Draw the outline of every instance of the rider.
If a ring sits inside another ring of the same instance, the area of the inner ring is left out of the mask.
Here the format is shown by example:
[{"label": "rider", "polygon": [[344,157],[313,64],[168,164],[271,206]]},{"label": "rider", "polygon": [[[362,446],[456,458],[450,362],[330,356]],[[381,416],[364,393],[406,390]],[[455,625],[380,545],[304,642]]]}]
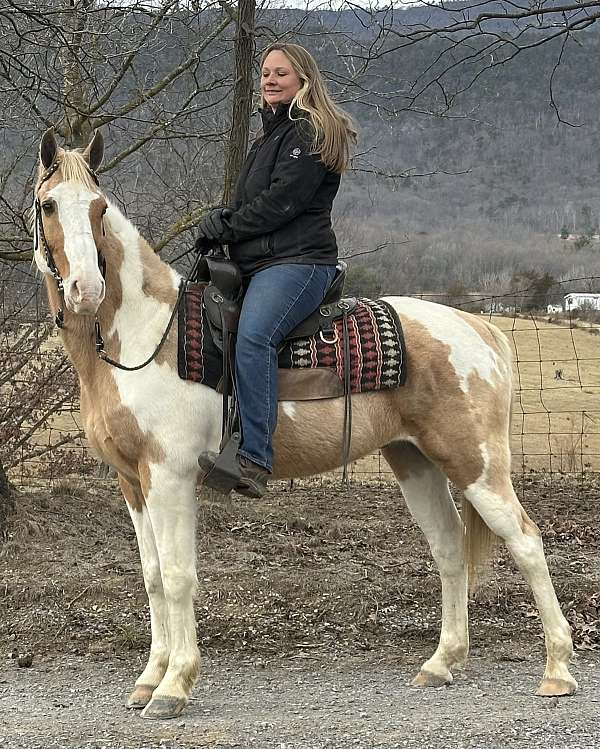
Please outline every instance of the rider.
[{"label": "rider", "polygon": [[261,60],[262,132],[253,144],[241,170],[231,208],[215,208],[206,215],[199,225],[199,247],[208,239],[228,244],[231,258],[240,268],[246,289],[238,329],[236,349],[236,377],[242,436],[238,457],[242,477],[238,492],[258,498],[265,493],[273,459],[272,438],[277,418],[277,348],[291,331],[320,305],[336,273],[337,243],[331,224],[331,207],[340,183],[340,175],[348,168],[351,144],[357,139],[352,119],[332,101],[317,65],[308,51],[295,43],[269,45]]}]

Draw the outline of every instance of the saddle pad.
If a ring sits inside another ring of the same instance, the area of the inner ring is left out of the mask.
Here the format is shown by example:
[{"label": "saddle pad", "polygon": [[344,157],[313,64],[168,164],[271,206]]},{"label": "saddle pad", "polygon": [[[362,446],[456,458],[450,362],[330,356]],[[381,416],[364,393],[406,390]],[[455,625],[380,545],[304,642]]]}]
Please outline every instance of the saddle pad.
[{"label": "saddle pad", "polygon": [[[350,349],[350,380],[352,393],[398,388],[405,383],[405,350],[401,324],[394,310],[385,302],[361,298],[352,312],[348,316],[348,326]],[[343,383],[344,365],[343,323],[342,319],[335,321],[336,334],[320,335],[287,341],[279,355],[279,367],[285,369],[326,367],[334,369]]]},{"label": "saddle pad", "polygon": [[[405,346],[401,325],[396,313],[386,302],[361,298],[348,318],[348,326],[351,357],[350,381],[352,393],[399,388],[406,380]],[[343,324],[341,319],[335,322],[336,333],[286,341],[279,353],[279,368],[293,373],[293,378],[287,378],[287,372],[281,372],[279,394],[279,400],[300,400],[340,396],[343,392],[344,357]],[[180,378],[202,383],[216,390],[222,375],[222,356],[214,343],[202,301],[205,284],[190,283],[179,308],[178,343],[178,369]]]}]

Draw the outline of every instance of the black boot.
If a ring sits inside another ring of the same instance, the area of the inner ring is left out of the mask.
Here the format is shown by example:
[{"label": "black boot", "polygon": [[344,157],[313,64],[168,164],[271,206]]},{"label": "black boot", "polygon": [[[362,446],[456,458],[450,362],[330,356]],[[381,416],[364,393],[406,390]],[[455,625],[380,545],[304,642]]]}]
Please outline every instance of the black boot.
[{"label": "black boot", "polygon": [[238,460],[241,472],[241,476],[238,487],[236,487],[236,491],[245,496],[252,498],[260,498],[268,491],[267,482],[270,475],[268,471],[263,467],[253,462],[244,456],[238,456]]},{"label": "black boot", "polygon": [[[198,460],[199,467],[204,475],[203,485],[227,495],[232,489],[245,496],[252,498],[260,498],[267,492],[267,481],[270,474],[267,470],[243,456],[236,455],[228,461],[218,460],[224,455],[211,452],[206,452],[201,454]],[[215,463],[219,466],[216,470]]]}]

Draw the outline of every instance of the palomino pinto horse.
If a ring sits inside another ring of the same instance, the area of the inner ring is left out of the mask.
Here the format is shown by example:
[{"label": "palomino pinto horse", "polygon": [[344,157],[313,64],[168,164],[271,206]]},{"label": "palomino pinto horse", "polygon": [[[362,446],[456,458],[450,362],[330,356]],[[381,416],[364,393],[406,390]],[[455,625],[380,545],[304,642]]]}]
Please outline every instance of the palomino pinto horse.
[{"label": "palomino pinto horse", "polygon": [[[151,616],[152,643],[148,662],[127,702],[151,718],[176,717],[186,705],[200,666],[192,597],[197,583],[195,560],[195,519],[199,453],[218,449],[221,432],[221,396],[205,386],[180,380],[177,368],[177,331],[173,328],[157,358],[139,371],[121,371],[98,358],[95,348],[94,321],[99,321],[109,357],[131,366],[144,362],[157,347],[177,299],[180,276],[157,256],[136,229],[102,193],[93,174],[102,160],[103,143],[98,133],[84,152],[62,150],[48,131],[41,140],[39,177],[36,189],[36,263],[45,274],[52,312],[64,307],[64,325],[59,333],[80,378],[82,418],[88,440],[102,458],[116,469],[137,536]],[[388,298],[402,319],[408,355],[408,381],[403,389],[355,395],[353,403],[352,461],[381,448],[397,478],[410,511],[427,538],[443,584],[441,637],[435,653],[423,665],[412,683],[422,687],[452,683],[452,671],[466,658],[468,649],[467,595],[470,564],[485,551],[489,530],[504,540],[533,591],[545,633],[547,664],[538,695],[574,694],[577,684],[567,668],[572,652],[570,629],[561,612],[547,569],[539,530],[521,506],[511,485],[509,435],[512,388],[511,353],[506,339],[492,324],[469,314],[413,298]],[[335,469],[340,463],[344,406],[341,398],[322,401],[288,402],[280,411],[275,440],[275,478],[305,476]],[[449,493],[448,479],[465,495],[463,522]]]}]

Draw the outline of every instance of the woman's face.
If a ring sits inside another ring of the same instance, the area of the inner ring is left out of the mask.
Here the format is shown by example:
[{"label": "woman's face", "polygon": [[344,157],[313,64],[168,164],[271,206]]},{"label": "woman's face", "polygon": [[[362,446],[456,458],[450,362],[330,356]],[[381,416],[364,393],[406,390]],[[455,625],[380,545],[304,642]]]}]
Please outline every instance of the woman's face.
[{"label": "woman's face", "polygon": [[303,85],[286,55],[280,50],[273,50],[268,54],[263,63],[261,75],[261,92],[266,103],[275,109],[280,102],[290,102]]}]

